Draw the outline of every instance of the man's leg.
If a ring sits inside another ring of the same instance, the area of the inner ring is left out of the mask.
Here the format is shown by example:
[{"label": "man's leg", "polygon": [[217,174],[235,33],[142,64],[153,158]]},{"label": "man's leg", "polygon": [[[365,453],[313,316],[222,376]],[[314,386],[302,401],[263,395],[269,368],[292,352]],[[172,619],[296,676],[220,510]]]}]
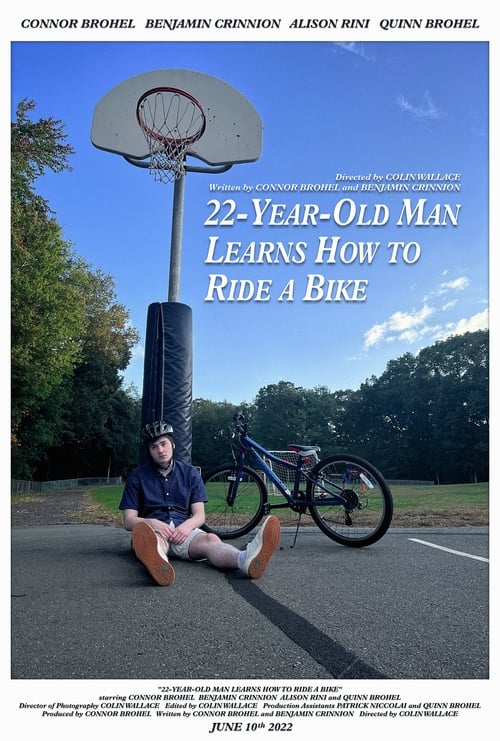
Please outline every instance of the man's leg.
[{"label": "man's leg", "polygon": [[254,539],[248,545],[242,556],[240,556],[238,564],[242,570],[252,579],[257,579],[262,576],[270,560],[280,545],[281,532],[279,519],[275,516],[268,516]]},{"label": "man's leg", "polygon": [[263,525],[254,539],[243,552],[232,545],[221,540],[217,535],[208,533],[201,533],[192,540],[189,547],[189,557],[194,560],[205,558],[215,567],[221,569],[233,569],[240,568],[245,574],[254,579],[261,577],[274,553],[278,549],[280,542],[280,524],[278,518],[274,516],[268,516]]},{"label": "man's leg", "polygon": [[162,586],[168,586],[175,580],[175,572],[168,559],[165,550],[166,546],[163,538],[159,537],[150,525],[146,522],[138,522],[132,530],[132,548],[136,556],[145,566],[155,581]]}]

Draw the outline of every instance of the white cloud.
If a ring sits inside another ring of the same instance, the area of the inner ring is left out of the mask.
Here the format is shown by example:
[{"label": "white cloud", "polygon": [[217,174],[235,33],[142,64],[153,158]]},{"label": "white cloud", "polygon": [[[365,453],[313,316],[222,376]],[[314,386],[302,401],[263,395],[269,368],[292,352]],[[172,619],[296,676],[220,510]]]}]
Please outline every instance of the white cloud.
[{"label": "white cloud", "polygon": [[421,120],[435,120],[443,118],[445,114],[441,113],[437,108],[428,91],[426,91],[421,102],[416,105],[412,104],[404,95],[400,95],[397,100],[398,105],[402,110],[411,114],[415,118]]},{"label": "white cloud", "polygon": [[386,334],[386,329],[384,324],[376,324],[367,331],[364,336],[364,347],[366,348],[377,345],[383,340]]},{"label": "white cloud", "polygon": [[364,46],[362,43],[354,42],[335,42],[334,45],[335,46],[342,49],[342,50],[360,57],[366,60],[373,61],[373,57],[367,54]]},{"label": "white cloud", "polygon": [[480,330],[487,329],[489,325],[489,309],[484,310],[468,318],[463,318],[451,325],[447,325],[443,331],[441,336],[435,338],[435,340],[444,339],[453,335],[459,335]]},{"label": "white cloud", "polygon": [[364,339],[364,345],[365,349],[379,344],[383,341],[388,342],[398,339],[402,339],[408,342],[413,342],[418,335],[417,329],[436,311],[428,305],[424,305],[419,311],[405,312],[399,311],[390,316],[388,320],[380,324],[373,325],[365,334]]},{"label": "white cloud", "polygon": [[[462,276],[452,280],[440,283],[436,289],[426,296],[424,300],[427,301],[434,296],[441,296],[446,293],[463,291],[469,286],[470,282],[468,278],[464,276]],[[450,306],[451,301],[446,305]],[[452,301],[457,301],[454,298]]]},{"label": "white cloud", "polygon": [[402,312],[397,312],[390,317],[385,322],[373,325],[364,335],[364,346],[365,350],[383,343],[391,343],[398,341],[410,345],[421,342],[426,338],[428,343],[443,340],[454,335],[459,335],[488,328],[489,310],[485,310],[467,318],[462,318],[455,322],[427,324],[427,319],[436,313],[436,309],[425,305],[421,310],[408,313]]},{"label": "white cloud", "polygon": [[469,283],[469,279],[465,277],[460,277],[455,280],[444,282],[439,286],[438,292],[442,293],[446,292],[450,290],[456,290],[461,291],[468,287]]}]

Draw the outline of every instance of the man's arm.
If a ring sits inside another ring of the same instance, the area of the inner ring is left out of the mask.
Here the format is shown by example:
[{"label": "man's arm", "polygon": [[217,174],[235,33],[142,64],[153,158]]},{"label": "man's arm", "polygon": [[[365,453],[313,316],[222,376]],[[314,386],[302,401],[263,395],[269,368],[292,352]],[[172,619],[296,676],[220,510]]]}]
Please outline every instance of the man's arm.
[{"label": "man's arm", "polygon": [[136,524],[144,519],[138,516],[138,511],[133,509],[125,509],[123,513],[123,520],[124,526],[126,530],[131,531]]},{"label": "man's arm", "polygon": [[192,525],[192,530],[196,527],[201,527],[205,522],[205,511],[204,502],[196,502],[191,504],[191,511],[192,515],[189,519],[190,524]]},{"label": "man's arm", "polygon": [[125,509],[123,513],[123,522],[126,530],[131,531],[135,525],[139,522],[145,521],[154,529],[161,532],[165,535],[171,532],[173,528],[166,523],[154,518],[144,518],[139,516],[137,510],[133,509]]},{"label": "man's arm", "polygon": [[193,529],[201,527],[205,521],[205,517],[204,502],[196,502],[191,504],[191,516],[175,528],[168,538],[168,542],[179,544],[183,542]]}]

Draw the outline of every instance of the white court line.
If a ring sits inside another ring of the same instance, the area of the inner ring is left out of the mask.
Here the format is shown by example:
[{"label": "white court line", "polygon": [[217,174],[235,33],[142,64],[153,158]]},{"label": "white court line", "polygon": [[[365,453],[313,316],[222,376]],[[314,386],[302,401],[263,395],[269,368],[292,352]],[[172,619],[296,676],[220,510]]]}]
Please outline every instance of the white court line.
[{"label": "white court line", "polygon": [[478,560],[483,561],[489,563],[489,559],[482,557],[462,552],[431,543],[421,540],[413,538],[409,538],[409,540],[429,546],[438,549],[446,551],[453,554]]}]

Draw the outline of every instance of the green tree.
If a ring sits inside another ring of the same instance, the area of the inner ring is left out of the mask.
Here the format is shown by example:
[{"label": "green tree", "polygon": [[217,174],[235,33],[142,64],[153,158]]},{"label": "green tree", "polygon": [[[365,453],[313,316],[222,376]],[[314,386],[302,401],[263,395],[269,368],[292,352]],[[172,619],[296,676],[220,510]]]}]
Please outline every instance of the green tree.
[{"label": "green tree", "polygon": [[323,455],[328,455],[338,449],[339,405],[334,394],[325,387],[319,386],[313,389],[298,387],[288,381],[282,381],[276,384],[269,385],[260,389],[253,403],[251,413],[251,435],[272,450],[284,450],[292,443],[320,445]]},{"label": "green tree", "polygon": [[488,479],[489,421],[489,331],[482,330],[477,332],[454,336],[423,349],[418,355],[418,387],[426,386],[427,391],[425,401],[433,410],[432,425],[435,432],[429,456],[431,466],[429,474],[439,482],[472,481]]},{"label": "green tree", "polygon": [[276,384],[272,384],[260,389],[254,401],[253,412],[251,418],[251,435],[265,446],[275,450],[284,450],[289,443],[299,442],[308,434],[307,425],[308,416],[307,409],[308,396],[305,389],[296,386],[288,381],[281,381]]},{"label": "green tree", "polygon": [[[124,463],[117,454],[119,449],[130,445],[129,435],[133,436],[138,452],[140,422],[137,416],[137,400],[129,397],[123,391],[123,381],[119,371],[125,370],[130,360],[132,349],[138,340],[138,332],[130,325],[128,312],[116,300],[113,279],[100,271],[87,273],[81,298],[86,318],[86,327],[81,337],[82,361],[75,368],[72,378],[70,396],[66,411],[66,422],[62,446],[57,450],[51,451],[51,478],[119,475]],[[118,428],[123,430],[123,443],[119,443]]]},{"label": "green tree", "polygon": [[12,379],[12,475],[18,478],[31,478],[35,473],[44,478],[63,467],[69,476],[104,475],[114,467],[123,467],[126,462],[115,460],[110,450],[117,448],[123,452],[130,446],[124,431],[121,446],[117,438],[117,428],[133,424],[136,440],[138,435],[137,400],[123,389],[119,371],[126,369],[138,334],[130,325],[128,311],[116,301],[113,280],[99,271],[93,272],[62,237],[60,228],[46,200],[34,190],[35,181],[49,170],[56,173],[71,169],[67,160],[73,149],[67,144],[61,123],[51,118],[34,122],[28,118],[34,107],[34,102],[24,101],[17,108],[17,119],[11,127],[12,151],[12,247],[11,375]]},{"label": "green tree", "polygon": [[386,369],[379,378],[372,377],[362,384],[359,391],[353,395],[348,418],[350,427],[356,429],[352,436],[354,452],[368,459],[384,472],[393,470],[395,476],[402,478],[418,478],[412,469],[413,459],[410,452],[412,440],[419,417],[415,415],[416,399],[416,391],[414,382],[416,361],[412,354],[407,353],[397,359],[389,361]]},{"label": "green tree", "polygon": [[422,479],[445,483],[464,481],[486,480],[488,476],[488,331],[481,331],[452,337],[423,349],[415,356],[408,353],[397,359],[390,361],[381,377],[367,380],[347,403],[342,434],[348,439],[350,449],[370,460],[389,478]]},{"label": "green tree", "polygon": [[221,464],[225,463],[231,459],[230,439],[230,425],[235,412],[240,408],[228,402],[215,402],[198,398],[193,401],[192,436],[192,461],[194,465],[201,467],[204,473],[209,469]]},{"label": "green tree", "polygon": [[34,107],[33,102],[23,101],[17,108],[17,119],[11,126],[11,358],[13,468],[15,475],[29,475],[31,462],[42,454],[43,448],[58,437],[60,426],[60,409],[65,400],[66,381],[81,356],[80,336],[85,325],[83,308],[78,300],[83,265],[74,258],[70,246],[62,239],[61,231],[44,198],[34,191],[34,182],[48,170],[58,172],[69,168],[68,157],[73,151],[66,141],[60,123],[51,118],[32,123],[27,116]]}]

